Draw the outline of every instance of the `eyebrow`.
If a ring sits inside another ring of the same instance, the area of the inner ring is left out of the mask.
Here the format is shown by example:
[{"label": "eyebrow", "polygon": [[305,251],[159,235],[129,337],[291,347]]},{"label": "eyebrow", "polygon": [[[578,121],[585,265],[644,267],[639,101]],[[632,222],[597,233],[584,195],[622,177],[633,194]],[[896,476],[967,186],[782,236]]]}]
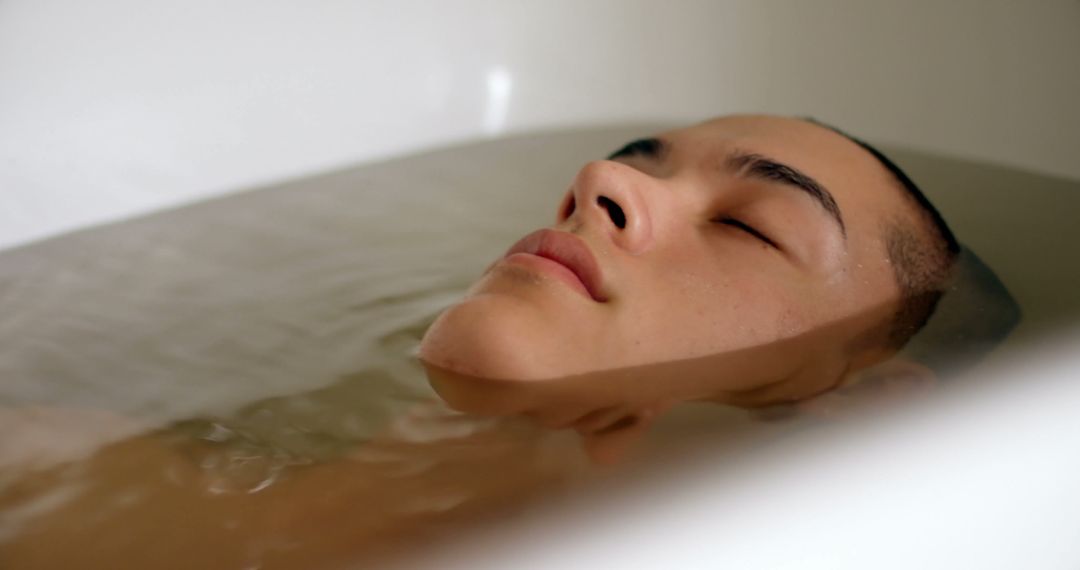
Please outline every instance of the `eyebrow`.
[{"label": "eyebrow", "polygon": [[725,165],[731,170],[748,177],[770,182],[776,182],[799,190],[805,193],[815,200],[837,224],[842,235],[846,240],[846,226],[839,208],[832,194],[821,184],[808,175],[795,168],[759,154],[735,151],[725,159]]},{"label": "eyebrow", "polygon": [[[741,175],[769,182],[776,182],[801,191],[813,198],[837,224],[842,235],[846,239],[846,226],[839,208],[832,194],[821,184],[808,175],[795,168],[760,154],[735,150],[723,162],[728,169]],[[632,141],[608,156],[609,160],[621,157],[641,156],[656,160],[663,160],[670,150],[669,142],[653,137]]]}]

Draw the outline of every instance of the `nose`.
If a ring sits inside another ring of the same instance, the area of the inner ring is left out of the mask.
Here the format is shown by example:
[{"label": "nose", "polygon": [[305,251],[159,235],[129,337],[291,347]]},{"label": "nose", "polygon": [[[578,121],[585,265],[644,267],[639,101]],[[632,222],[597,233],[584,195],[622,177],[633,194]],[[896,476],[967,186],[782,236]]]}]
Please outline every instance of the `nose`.
[{"label": "nose", "polygon": [[652,225],[646,201],[642,194],[649,183],[649,176],[629,166],[616,162],[603,160],[590,162],[581,169],[575,178],[571,188],[560,204],[558,215],[558,222],[573,220],[584,226],[591,226],[607,235],[618,247],[635,254],[644,252],[652,244]]}]

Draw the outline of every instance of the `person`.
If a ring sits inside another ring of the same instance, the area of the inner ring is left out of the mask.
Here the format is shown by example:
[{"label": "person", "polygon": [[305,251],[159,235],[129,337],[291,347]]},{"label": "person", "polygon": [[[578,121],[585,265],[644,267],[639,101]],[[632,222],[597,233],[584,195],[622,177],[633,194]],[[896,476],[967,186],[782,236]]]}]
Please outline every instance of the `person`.
[{"label": "person", "polygon": [[[480,414],[530,417],[549,427],[577,429],[594,463],[612,463],[622,459],[660,413],[681,401],[705,400],[752,409],[787,403],[818,407],[846,383],[857,389],[929,380],[918,367],[884,370],[881,366],[930,316],[957,253],[955,238],[914,185],[879,154],[833,130],[804,120],[765,116],[734,116],[632,142],[605,160],[584,165],[558,207],[555,225],[526,235],[486,271],[464,299],[437,317],[422,339],[419,355],[433,387],[453,407]],[[371,417],[374,436],[321,454],[291,456],[273,429],[261,435],[259,419],[268,417],[287,436],[338,443],[321,422],[306,420],[299,409],[319,418],[332,412],[327,402],[364,402],[351,394],[390,394],[394,379],[365,372],[312,393],[260,401],[225,418],[198,418],[162,429],[96,410],[0,409],[0,424],[26,445],[6,448],[15,462],[43,453],[39,443],[90,439],[96,429],[114,442],[66,465],[12,470],[0,502],[7,528],[0,550],[5,567],[297,567],[339,566],[390,557],[424,544],[436,533],[521,510],[538,499],[587,483],[593,473],[575,442],[511,418],[491,422],[424,406],[385,425]],[[725,433],[709,432],[710,451],[777,437],[785,426],[762,426],[734,417]]]},{"label": "person", "polygon": [[[603,160],[589,162],[579,171],[558,206],[554,225],[526,235],[488,268],[461,301],[441,314],[424,336],[419,353],[433,387],[453,408],[481,414],[530,416],[548,427],[578,429],[595,459],[616,461],[659,414],[678,402],[704,400],[750,408],[816,401],[896,353],[931,316],[961,248],[943,219],[907,176],[876,149],[835,129],[810,120],[764,115],[726,116],[630,143]],[[911,367],[890,376],[892,384],[928,382],[926,371]]]}]

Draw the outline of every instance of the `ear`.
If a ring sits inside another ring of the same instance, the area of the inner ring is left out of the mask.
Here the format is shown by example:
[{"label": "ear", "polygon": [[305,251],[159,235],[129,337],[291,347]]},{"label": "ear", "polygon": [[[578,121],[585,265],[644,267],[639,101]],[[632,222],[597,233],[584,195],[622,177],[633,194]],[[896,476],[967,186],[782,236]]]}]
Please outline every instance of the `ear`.
[{"label": "ear", "polygon": [[937,385],[937,377],[931,369],[910,359],[897,357],[851,374],[841,387],[795,405],[798,414],[822,418],[835,418],[848,416],[854,413],[919,399],[931,391]]},{"label": "ear", "polygon": [[586,452],[593,464],[601,466],[613,466],[624,461],[659,416],[671,406],[667,403],[660,403],[623,416],[609,425],[595,430],[578,429]]}]

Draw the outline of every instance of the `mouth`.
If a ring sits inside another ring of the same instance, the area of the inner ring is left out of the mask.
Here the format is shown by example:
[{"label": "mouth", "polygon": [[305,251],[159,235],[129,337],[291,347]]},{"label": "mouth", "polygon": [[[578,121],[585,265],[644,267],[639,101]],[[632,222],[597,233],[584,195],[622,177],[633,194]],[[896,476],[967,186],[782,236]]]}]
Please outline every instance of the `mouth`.
[{"label": "mouth", "polygon": [[603,277],[596,259],[582,239],[570,233],[547,229],[541,229],[526,236],[511,247],[504,256],[503,260],[524,264],[563,281],[576,290],[595,301],[602,303],[607,301],[607,297],[603,292]]}]

